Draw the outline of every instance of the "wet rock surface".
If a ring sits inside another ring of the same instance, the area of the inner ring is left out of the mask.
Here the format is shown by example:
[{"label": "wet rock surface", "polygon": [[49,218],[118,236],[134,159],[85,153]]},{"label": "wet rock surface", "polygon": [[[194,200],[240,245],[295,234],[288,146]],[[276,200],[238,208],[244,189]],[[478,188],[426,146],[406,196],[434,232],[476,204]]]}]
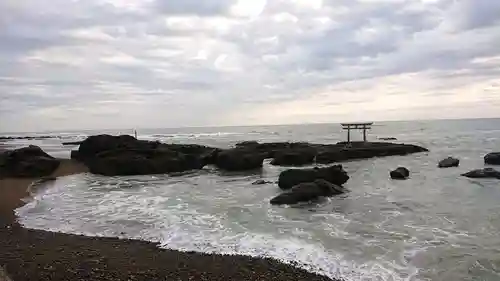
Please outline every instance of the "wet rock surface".
[{"label": "wet rock surface", "polygon": [[470,178],[487,178],[500,179],[500,171],[496,170],[492,168],[483,168],[485,169],[481,169],[473,170],[469,172],[463,174],[461,175]]},{"label": "wet rock surface", "polygon": [[322,197],[328,197],[344,193],[346,190],[342,187],[338,186],[327,181],[322,179],[319,179],[312,182],[301,183],[297,185],[277,196],[271,199],[270,203],[274,205],[293,204],[315,200]]},{"label": "wet rock surface", "polygon": [[56,170],[60,163],[60,161],[44,152],[40,147],[31,145],[30,146],[18,149],[6,151],[0,154],[0,177],[26,177],[30,178],[48,176]]},{"label": "wet rock surface", "polygon": [[438,163],[438,167],[440,168],[444,168],[457,167],[459,166],[460,160],[456,158],[450,157],[447,158],[442,160]]},{"label": "wet rock surface", "polygon": [[333,165],[333,166],[321,168],[316,167],[311,169],[291,169],[284,171],[279,175],[278,184],[281,189],[285,190],[290,189],[295,186],[299,184],[304,183],[313,182],[319,179],[322,179],[336,185],[342,185],[348,181],[349,177],[346,172],[341,165]]},{"label": "wet rock surface", "polygon": [[404,167],[398,167],[398,168],[390,172],[390,177],[393,179],[400,180],[404,180],[408,178],[410,174],[410,173],[408,169]]}]

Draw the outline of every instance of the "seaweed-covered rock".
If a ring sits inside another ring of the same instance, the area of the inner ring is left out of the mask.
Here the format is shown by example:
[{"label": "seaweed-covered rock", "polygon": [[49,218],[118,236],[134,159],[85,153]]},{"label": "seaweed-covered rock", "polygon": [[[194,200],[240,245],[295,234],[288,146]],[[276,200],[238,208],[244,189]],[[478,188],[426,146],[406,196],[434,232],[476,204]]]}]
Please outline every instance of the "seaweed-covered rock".
[{"label": "seaweed-covered rock", "polygon": [[441,168],[458,167],[460,162],[460,160],[456,158],[450,157],[447,158],[442,160],[438,163],[438,167]]}]

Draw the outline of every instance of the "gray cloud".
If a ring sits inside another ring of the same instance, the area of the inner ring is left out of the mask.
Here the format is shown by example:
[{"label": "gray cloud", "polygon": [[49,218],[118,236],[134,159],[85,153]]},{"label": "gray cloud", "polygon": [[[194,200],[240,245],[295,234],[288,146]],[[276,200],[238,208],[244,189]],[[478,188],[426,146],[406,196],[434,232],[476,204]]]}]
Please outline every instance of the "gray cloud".
[{"label": "gray cloud", "polygon": [[[0,2],[0,117],[4,121],[0,125],[0,131],[65,128],[202,126],[275,122],[313,122],[330,118],[328,112],[342,110],[346,112],[335,116],[350,119],[349,106],[367,106],[381,118],[389,111],[381,101],[399,102],[402,109],[392,109],[386,118],[407,117],[406,112],[420,112],[436,97],[446,98],[455,115],[462,111],[464,118],[481,111],[468,111],[459,101],[490,105],[482,110],[487,117],[498,111],[498,96],[492,95],[497,88],[500,58],[500,5],[488,0],[395,1],[327,0],[267,0],[229,1],[219,0],[155,1],[95,0],[72,2],[61,0],[8,0]],[[405,102],[414,97],[415,106]],[[326,112],[315,114],[314,107]],[[434,115],[447,114],[442,109]]]}]

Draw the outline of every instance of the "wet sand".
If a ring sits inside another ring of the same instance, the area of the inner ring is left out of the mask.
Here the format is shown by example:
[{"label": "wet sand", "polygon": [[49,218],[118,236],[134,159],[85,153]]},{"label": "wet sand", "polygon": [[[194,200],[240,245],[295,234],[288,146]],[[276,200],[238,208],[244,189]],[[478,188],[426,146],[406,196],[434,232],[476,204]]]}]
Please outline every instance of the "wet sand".
[{"label": "wet sand", "polygon": [[[160,249],[157,244],[143,241],[108,238],[90,237],[27,229],[17,224],[14,210],[24,204],[23,198],[29,197],[28,189],[36,179],[0,179],[0,263],[13,281],[34,280],[66,280],[70,281],[87,280],[190,280],[240,280],[244,281],[259,280],[332,280],[326,277],[310,273],[298,268],[271,259],[186,252]],[[64,160],[52,176],[63,176],[86,172],[86,167],[72,160]],[[0,268],[0,281],[3,280]]]}]

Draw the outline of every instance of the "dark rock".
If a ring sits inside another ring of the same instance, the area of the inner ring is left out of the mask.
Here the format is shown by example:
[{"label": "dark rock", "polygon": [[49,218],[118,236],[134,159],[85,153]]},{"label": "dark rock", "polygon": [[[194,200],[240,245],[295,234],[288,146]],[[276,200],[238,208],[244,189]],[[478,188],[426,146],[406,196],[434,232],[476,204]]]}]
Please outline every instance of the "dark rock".
[{"label": "dark rock", "polygon": [[165,144],[158,142],[139,140],[131,136],[125,135],[121,136],[100,135],[89,137],[81,143],[78,151],[72,151],[71,157],[85,163],[89,168],[92,173],[100,174],[109,176],[120,175],[132,175],[159,174],[181,172],[196,169],[200,169],[209,164],[214,163],[217,156],[218,150],[204,146],[192,144]]},{"label": "dark rock", "polygon": [[429,151],[421,146],[402,144],[397,144],[381,142],[363,143],[365,142],[354,142],[349,144],[345,143],[339,143],[333,146],[326,146],[320,147],[316,159],[316,163],[326,164],[356,159],[365,159],[369,158],[399,155],[404,155],[421,152]]},{"label": "dark rock", "polygon": [[390,177],[393,179],[398,179],[403,180],[408,178],[410,174],[409,170],[407,168],[403,167],[398,167],[398,168],[390,172]]},{"label": "dark rock", "polygon": [[152,150],[157,148],[161,144],[158,142],[154,142],[139,140],[131,136],[127,135],[116,136],[106,135],[97,135],[95,136],[91,136],[84,140],[80,145],[78,150],[80,159],[89,159],[93,158],[98,154],[106,151],[123,150],[139,149],[140,150]]},{"label": "dark rock", "polygon": [[274,205],[291,204],[295,204],[301,202],[305,202],[317,199],[321,197],[326,197],[344,193],[345,189],[341,187],[324,180],[320,179],[311,182],[301,183],[297,185],[277,196],[271,199],[270,203]]},{"label": "dark rock", "polygon": [[490,153],[485,156],[484,159],[485,163],[491,165],[500,165],[500,152],[493,152],[495,153]]},{"label": "dark rock", "polygon": [[379,140],[392,141],[397,140],[397,138],[393,137],[380,137]]},{"label": "dark rock", "polygon": [[500,179],[500,171],[498,171],[492,168],[486,168],[482,169],[480,169],[474,170],[463,174],[461,175],[470,178],[493,178]]},{"label": "dark rock", "polygon": [[216,156],[215,165],[220,168],[227,171],[241,171],[259,169],[263,166],[263,161],[266,157],[266,155],[262,153],[257,153],[252,150],[238,148],[219,151]]},{"label": "dark rock", "polygon": [[255,147],[259,145],[259,142],[255,141],[242,141],[244,142],[240,142],[236,144],[237,149],[238,148],[242,148]]},{"label": "dark rock", "polygon": [[278,184],[280,188],[285,190],[290,189],[294,186],[302,183],[313,182],[318,179],[322,179],[337,185],[341,185],[348,181],[349,177],[346,172],[341,165],[335,165],[328,167],[323,168],[303,169],[290,169],[282,172],[279,176]]},{"label": "dark rock", "polygon": [[312,164],[316,155],[316,150],[311,148],[306,149],[294,150],[288,149],[290,150],[279,151],[274,154],[274,158],[271,162],[272,165],[291,166],[300,166],[310,164]]},{"label": "dark rock", "polygon": [[64,142],[61,144],[66,145],[79,145],[84,141],[75,141],[71,142]]},{"label": "dark rock", "polygon": [[0,176],[7,177],[41,177],[50,175],[58,168],[60,161],[44,152],[40,147],[31,145],[28,147],[22,148],[5,152],[0,155]]},{"label": "dark rock", "polygon": [[78,150],[71,150],[70,157],[71,159],[78,160],[78,161],[83,160],[80,156],[80,154]]},{"label": "dark rock", "polygon": [[103,152],[93,159],[86,162],[90,172],[107,176],[124,175],[135,175],[158,174],[181,172],[189,170],[202,168],[204,164],[193,156],[185,155],[174,151],[166,150],[113,150],[111,151]]},{"label": "dark rock", "polygon": [[259,185],[270,184],[273,182],[266,181],[262,179],[258,180],[257,180],[252,183],[252,185]]},{"label": "dark rock", "polygon": [[458,167],[459,165],[460,160],[456,158],[450,157],[447,158],[442,160],[438,163],[438,167],[441,168]]}]

